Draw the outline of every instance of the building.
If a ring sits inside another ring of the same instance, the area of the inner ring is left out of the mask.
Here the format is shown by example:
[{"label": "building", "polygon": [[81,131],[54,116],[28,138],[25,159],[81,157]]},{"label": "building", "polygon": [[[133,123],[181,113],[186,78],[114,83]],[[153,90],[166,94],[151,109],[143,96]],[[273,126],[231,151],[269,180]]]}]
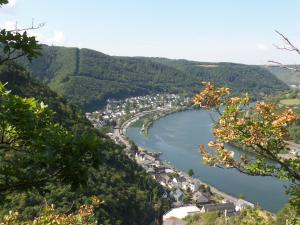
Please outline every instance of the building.
[{"label": "building", "polygon": [[245,208],[249,207],[253,208],[254,206],[254,204],[249,202],[242,199],[240,199],[236,202],[235,206],[235,210],[238,211],[240,211]]},{"label": "building", "polygon": [[194,193],[192,197],[193,202],[195,202],[195,204],[200,205],[202,205],[210,203],[210,199],[208,195],[205,194],[198,191]]},{"label": "building", "polygon": [[183,207],[175,208],[171,210],[163,216],[163,219],[164,221],[168,219],[173,218],[182,219],[189,215],[192,215],[196,213],[200,213],[200,209],[196,206],[187,206]]},{"label": "building", "polygon": [[176,191],[172,191],[170,192],[170,196],[173,197],[176,202],[181,202],[183,198],[184,194],[180,189],[176,189]]},{"label": "building", "polygon": [[218,211],[224,213],[226,213],[228,215],[232,215],[236,212],[235,207],[236,206],[232,203],[222,203],[218,204],[211,204],[203,205],[201,209],[201,213],[205,213],[209,212]]}]

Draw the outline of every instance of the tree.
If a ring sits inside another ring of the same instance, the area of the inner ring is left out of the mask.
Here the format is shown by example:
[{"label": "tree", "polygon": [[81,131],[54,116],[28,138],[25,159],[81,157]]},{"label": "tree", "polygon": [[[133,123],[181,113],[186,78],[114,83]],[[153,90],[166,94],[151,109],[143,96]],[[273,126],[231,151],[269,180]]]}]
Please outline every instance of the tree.
[{"label": "tree", "polygon": [[[21,57],[26,57],[30,61],[36,57],[40,55],[40,51],[41,47],[38,42],[34,36],[29,36],[27,32],[30,30],[38,29],[44,25],[40,24],[35,27],[33,23],[32,26],[27,28],[18,29],[17,27],[13,30],[0,29],[0,47],[2,50],[2,54],[0,54],[0,64],[3,64],[5,62],[14,60]],[[0,0],[0,7],[8,3],[8,0]]]},{"label": "tree", "polygon": [[191,201],[191,194],[189,192],[185,192],[182,200],[183,204],[189,204]]},{"label": "tree", "polygon": [[34,187],[38,187],[50,181],[60,181],[74,185],[83,184],[86,180],[86,166],[96,166],[100,161],[99,151],[100,140],[93,136],[87,137],[88,136],[76,137],[74,136],[60,125],[56,123],[52,122],[54,112],[45,105],[32,98],[23,98],[13,95],[8,91],[6,91],[4,85],[0,83],[0,159],[1,163],[0,168],[0,193],[11,192],[17,190],[23,190]]},{"label": "tree", "polygon": [[[212,155],[206,151],[203,145],[199,146],[199,151],[203,154],[203,158],[209,165],[223,167],[231,167],[235,168],[241,172],[251,175],[266,176],[273,176],[282,179],[288,179],[298,185],[300,181],[300,158],[296,157],[292,159],[288,159],[284,158],[284,154],[288,149],[286,141],[288,137],[288,129],[291,125],[300,120],[300,115],[296,114],[292,109],[282,109],[271,102],[256,102],[255,106],[251,107],[249,103],[249,98],[247,94],[242,97],[230,97],[231,90],[226,87],[217,88],[214,84],[207,82],[203,82],[204,88],[202,91],[194,96],[194,104],[208,110],[215,110],[220,116],[216,122],[213,131],[215,139],[207,145],[216,150],[216,154]],[[239,157],[234,157],[234,152],[225,149],[224,143],[235,143],[246,147],[255,157],[243,155]],[[295,46],[280,32],[276,31],[280,36],[288,47],[276,47],[283,50],[294,51],[300,54],[300,50]],[[297,71],[298,69],[285,66],[278,62],[270,61],[278,66]]]},{"label": "tree", "polygon": [[[246,95],[242,97],[234,97],[230,96],[231,89],[225,87],[217,88],[214,84],[207,82],[203,82],[204,88],[202,91],[194,96],[194,104],[204,109],[218,111],[219,117],[215,123],[213,130],[215,140],[208,143],[209,147],[214,149],[215,153],[210,153],[202,144],[199,148],[203,158],[204,162],[211,166],[216,166],[222,168],[234,168],[243,173],[254,176],[270,176],[291,181],[288,191],[290,195],[290,203],[292,208],[295,212],[295,217],[289,219],[295,222],[300,220],[300,157],[287,158],[283,155],[289,150],[286,141],[289,135],[289,129],[295,122],[299,122],[300,116],[289,108],[285,109],[281,108],[271,102],[258,101],[252,108],[249,103],[249,97]],[[242,154],[239,156],[235,156],[233,151],[226,149],[225,143],[233,143],[246,148],[251,154]],[[276,31],[284,41],[285,47],[276,47],[281,50],[293,51],[300,54],[300,49],[295,46],[286,36]],[[275,61],[269,61],[277,66],[298,72],[299,68],[287,66]]]},{"label": "tree", "polygon": [[194,174],[194,171],[191,169],[189,169],[188,174],[191,178]]},{"label": "tree", "polygon": [[[214,84],[207,82],[203,82],[204,88],[202,91],[194,96],[194,103],[204,109],[218,111],[219,117],[215,123],[213,130],[215,139],[207,144],[215,150],[215,154],[211,154],[202,144],[199,148],[200,153],[201,152],[204,162],[211,166],[216,166],[222,168],[234,168],[243,173],[254,176],[273,176],[282,179],[288,179],[293,183],[291,190],[299,187],[300,177],[300,157],[286,159],[282,156],[287,150],[287,144],[285,141],[288,136],[288,127],[300,118],[292,109],[279,109],[275,104],[266,102],[258,102],[251,108],[248,96],[240,97],[230,97],[230,89],[225,87],[217,88]],[[226,149],[225,143],[234,143],[246,147],[251,154],[243,154],[239,156],[235,156],[233,151]],[[299,199],[299,192],[294,202],[293,200],[294,205],[300,208]]]},{"label": "tree", "polygon": [[53,205],[47,207],[43,210],[43,214],[33,219],[33,221],[26,221],[26,224],[24,221],[20,220],[18,212],[14,212],[10,211],[8,215],[6,215],[2,218],[2,222],[0,224],[5,224],[14,225],[25,224],[32,225],[37,224],[41,225],[56,224],[67,225],[71,224],[76,225],[94,225],[98,224],[97,220],[95,217],[95,209],[100,207],[103,202],[94,196],[92,199],[92,203],[88,205],[82,205],[76,213],[65,214],[59,213],[55,210]]},{"label": "tree", "polygon": [[0,7],[3,5],[8,4],[8,0],[0,0]]}]

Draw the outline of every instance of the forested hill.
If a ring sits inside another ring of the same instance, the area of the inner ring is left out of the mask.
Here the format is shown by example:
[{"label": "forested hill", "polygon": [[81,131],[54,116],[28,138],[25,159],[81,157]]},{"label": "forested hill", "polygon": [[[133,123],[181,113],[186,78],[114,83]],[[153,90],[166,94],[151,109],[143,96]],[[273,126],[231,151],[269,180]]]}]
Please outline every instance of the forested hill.
[{"label": "forested hill", "polygon": [[[289,85],[300,85],[300,72],[295,72],[295,71],[284,68],[278,67],[266,67],[270,72],[274,74],[277,78],[281,80],[285,83]],[[299,65],[287,65],[288,67],[293,68],[299,68]]]},{"label": "forested hill", "polygon": [[[93,195],[105,202],[97,212],[97,219],[105,224],[150,224],[163,207],[160,201],[160,193],[157,185],[150,175],[133,161],[126,156],[121,146],[116,144],[109,138],[99,133],[86,119],[84,113],[68,103],[40,82],[33,80],[23,68],[11,63],[0,66],[0,82],[5,83],[6,90],[10,90],[12,94],[27,98],[32,97],[42,101],[55,111],[54,120],[64,126],[74,137],[66,146],[58,151],[57,155],[63,156],[56,165],[69,168],[71,172],[66,175],[70,179],[79,172],[80,178],[85,180],[78,186],[74,186],[59,178],[46,180],[32,188],[24,188],[0,193],[0,219],[11,210],[19,212],[22,220],[32,219],[41,213],[47,204],[53,204],[62,213],[70,213],[78,209],[80,205],[88,203]],[[26,149],[31,154],[29,158],[30,164],[36,167],[38,171],[48,171],[44,164],[37,164],[41,156],[36,153],[35,149],[30,151]],[[51,155],[53,150],[51,146],[47,146],[45,153],[51,163],[55,157]],[[27,171],[28,167],[24,167],[23,162],[15,161],[16,167],[21,167],[22,174]],[[16,132],[18,136],[17,143],[24,144],[19,139],[27,136],[20,132]],[[16,122],[18,130],[25,126],[20,122]],[[20,107],[20,101],[10,107]],[[28,142],[35,142],[35,137],[31,137]],[[2,164],[2,177],[6,167]],[[13,157],[13,153],[5,161]],[[157,204],[161,206],[157,211]],[[10,119],[15,119],[13,114]],[[4,183],[2,178],[0,185]],[[15,170],[14,175],[19,171]],[[1,114],[2,118],[7,119]],[[26,180],[25,175],[22,179]]]},{"label": "forested hill", "polygon": [[261,94],[268,94],[288,88],[284,83],[280,81],[271,73],[262,67],[228,63],[217,63],[213,64],[182,60],[175,60],[156,58],[134,57],[124,57],[110,56],[93,50],[50,46],[43,46],[42,56],[35,60],[30,64],[24,60],[18,61],[32,72],[32,75],[51,87],[50,88],[81,108],[87,111],[91,111],[103,106],[108,98],[124,98],[129,96],[140,95],[163,92],[176,93],[184,93],[189,94],[194,93],[200,89],[202,81],[212,81],[219,85],[225,85],[231,87],[237,92],[248,92],[258,98]]}]

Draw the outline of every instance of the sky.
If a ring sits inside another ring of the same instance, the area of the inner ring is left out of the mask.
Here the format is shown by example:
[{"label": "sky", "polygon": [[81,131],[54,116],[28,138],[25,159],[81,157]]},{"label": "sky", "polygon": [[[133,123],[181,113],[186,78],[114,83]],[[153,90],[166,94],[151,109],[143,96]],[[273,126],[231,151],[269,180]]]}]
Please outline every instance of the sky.
[{"label": "sky", "polygon": [[300,56],[293,52],[287,52],[276,49],[273,44],[283,46],[283,42],[274,30],[278,30],[287,36],[295,45],[300,46],[300,31],[299,27],[300,17],[300,0],[247,0],[241,1],[233,0],[117,0],[10,0],[10,4],[0,8],[0,28],[14,28],[17,23],[18,28],[30,26],[34,18],[34,24],[45,23],[43,27],[32,32],[38,39],[43,44],[94,49],[109,55],[128,56],[140,56],[163,57],[178,59],[185,59],[209,62],[233,62],[251,64],[267,64],[268,60],[272,60],[290,64],[300,64]]}]

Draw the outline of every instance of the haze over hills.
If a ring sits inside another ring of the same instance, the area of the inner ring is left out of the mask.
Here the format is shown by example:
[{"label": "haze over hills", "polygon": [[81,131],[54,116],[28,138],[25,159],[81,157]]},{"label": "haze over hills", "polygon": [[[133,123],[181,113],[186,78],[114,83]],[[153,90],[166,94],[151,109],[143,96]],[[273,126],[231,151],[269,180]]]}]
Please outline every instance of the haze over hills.
[{"label": "haze over hills", "polygon": [[132,57],[126,57],[110,56],[93,50],[50,46],[43,45],[42,56],[34,60],[31,64],[22,59],[18,61],[32,72],[33,76],[49,86],[53,90],[74,104],[80,107],[86,111],[92,111],[99,108],[105,104],[108,98],[124,98],[132,96],[166,92],[171,93],[181,93],[190,94],[194,93],[200,89],[202,81],[211,81],[219,85],[225,85],[230,87],[236,92],[248,92],[256,98],[263,94],[269,94],[289,88],[288,86],[278,79],[270,72],[264,68],[258,66],[228,63],[207,63],[184,60],[174,60],[162,58]]},{"label": "haze over hills", "polygon": [[[278,67],[265,67],[279,79],[285,83],[289,85],[300,85],[300,72],[297,72],[289,70],[284,68]],[[293,66],[288,66],[292,68],[296,65],[291,65]],[[296,66],[296,67],[300,67],[298,66]]]}]

